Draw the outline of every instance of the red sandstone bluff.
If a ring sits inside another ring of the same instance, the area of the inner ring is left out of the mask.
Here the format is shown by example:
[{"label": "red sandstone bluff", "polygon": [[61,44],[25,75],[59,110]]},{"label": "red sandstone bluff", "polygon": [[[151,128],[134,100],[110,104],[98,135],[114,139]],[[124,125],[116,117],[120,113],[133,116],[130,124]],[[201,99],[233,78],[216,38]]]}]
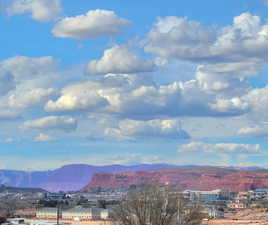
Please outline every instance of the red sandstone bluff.
[{"label": "red sandstone bluff", "polygon": [[221,188],[222,189],[228,189],[234,191],[245,191],[258,188],[268,187],[268,170],[259,169],[259,170],[234,169],[226,168],[202,167],[194,167],[196,168],[182,169],[183,168],[175,169],[166,169],[147,171],[126,172],[116,173],[98,173],[94,174],[90,183],[82,189],[85,190],[89,190],[95,188],[126,187],[132,184],[144,184],[148,183],[165,184],[175,184],[177,188],[183,190],[187,189],[200,190],[209,190]]}]

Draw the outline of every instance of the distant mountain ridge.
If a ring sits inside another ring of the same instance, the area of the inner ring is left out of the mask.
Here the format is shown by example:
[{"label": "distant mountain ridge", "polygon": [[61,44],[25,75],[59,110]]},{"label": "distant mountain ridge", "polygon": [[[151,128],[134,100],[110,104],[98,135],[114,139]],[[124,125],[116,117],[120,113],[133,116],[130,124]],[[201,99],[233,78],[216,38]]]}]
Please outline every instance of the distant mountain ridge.
[{"label": "distant mountain ridge", "polygon": [[[190,183],[184,185],[187,187],[195,187],[190,184],[196,184],[196,187],[203,187],[195,183],[199,180],[193,179],[191,182],[188,178],[192,176],[191,172],[185,177],[181,171],[188,170],[197,171],[200,177],[212,180],[211,176],[205,171],[212,170],[222,171],[220,174],[232,171],[237,171],[235,172],[244,171],[251,172],[251,173],[264,171],[264,174],[268,174],[268,170],[262,168],[254,167],[243,168],[235,167],[222,167],[208,166],[188,165],[182,166],[166,164],[143,164],[131,166],[117,165],[97,166],[82,164],[73,164],[69,165],[66,165],[54,170],[42,171],[34,171],[30,172],[15,170],[0,170],[0,185],[15,187],[22,187],[41,188],[50,192],[67,191],[77,191],[83,188],[88,189],[95,186],[105,187],[116,186],[119,184],[116,179],[117,174],[123,173],[127,177],[125,181],[122,180],[119,186],[126,186],[131,183],[139,183],[139,179],[147,179],[150,183],[152,178],[157,179],[161,176],[161,180],[170,179],[165,182],[171,182],[173,178],[170,178],[171,174],[176,178],[179,183],[178,177],[183,177],[180,179],[185,179],[185,182],[189,181]],[[176,172],[166,173],[165,170],[172,170]],[[133,176],[137,180],[133,181]],[[202,182],[207,183],[203,179]],[[253,183],[257,181],[249,181]],[[181,176],[177,174],[182,173]]]},{"label": "distant mountain ridge", "polygon": [[0,187],[0,193],[7,193],[5,192],[12,193],[38,193],[42,192],[40,193],[45,193],[48,192],[40,188],[32,188],[26,187],[28,188],[22,187],[10,187],[2,185]]},{"label": "distant mountain ridge", "polygon": [[92,178],[90,183],[83,188],[83,190],[88,190],[98,188],[127,187],[131,185],[150,184],[170,184],[175,185],[178,189],[183,190],[189,189],[196,190],[204,190],[204,191],[216,189],[227,189],[233,191],[246,191],[261,188],[268,188],[268,170],[261,168],[249,168],[227,167],[208,167],[176,168],[171,168],[156,170],[134,171],[115,173],[96,173]]},{"label": "distant mountain ridge", "polygon": [[72,164],[70,165],[65,165],[58,169],[45,171],[36,171],[30,172],[15,170],[0,170],[0,184],[8,186],[17,187],[26,187],[41,188],[52,192],[63,191],[75,191],[79,190],[85,186],[91,181],[91,177],[96,173],[103,172],[115,173],[118,172],[139,171],[150,170],[154,170],[166,168],[179,168],[180,166],[165,164],[143,164],[131,166],[115,165],[99,166],[95,166],[83,164]]}]

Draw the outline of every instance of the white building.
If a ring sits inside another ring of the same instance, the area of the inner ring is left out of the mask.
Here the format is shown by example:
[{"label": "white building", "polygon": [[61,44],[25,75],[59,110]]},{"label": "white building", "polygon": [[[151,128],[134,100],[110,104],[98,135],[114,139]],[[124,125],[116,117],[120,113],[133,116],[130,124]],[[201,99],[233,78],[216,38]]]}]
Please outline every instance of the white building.
[{"label": "white building", "polygon": [[25,219],[23,218],[9,218],[5,221],[8,221],[5,223],[17,225],[18,224],[25,224]]},{"label": "white building", "polygon": [[[110,214],[110,210],[106,209],[98,208],[80,208],[76,208],[64,209],[59,211],[59,218],[67,220],[81,221],[86,220],[106,220],[109,218]],[[42,209],[38,209],[36,213],[36,217],[42,219],[56,219],[57,217],[57,208],[40,208]]]}]

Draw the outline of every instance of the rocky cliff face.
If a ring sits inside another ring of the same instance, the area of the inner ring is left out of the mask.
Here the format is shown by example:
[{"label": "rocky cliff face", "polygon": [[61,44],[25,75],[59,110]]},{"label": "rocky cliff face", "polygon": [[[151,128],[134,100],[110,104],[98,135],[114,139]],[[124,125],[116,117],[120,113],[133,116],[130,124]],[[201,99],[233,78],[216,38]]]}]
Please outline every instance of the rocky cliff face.
[{"label": "rocky cliff face", "polygon": [[84,187],[84,190],[100,187],[104,188],[117,187],[125,187],[134,184],[144,184],[148,183],[165,184],[174,184],[178,188],[183,190],[187,189],[198,190],[209,190],[221,188],[222,189],[228,189],[234,191],[244,191],[252,189],[268,187],[268,170],[256,170],[256,171],[236,169],[205,167],[200,168],[178,169],[166,169],[150,171],[123,172],[121,173],[98,173],[93,176],[91,181],[88,185]]},{"label": "rocky cliff face", "polygon": [[7,186],[20,187],[35,187],[42,188],[49,191],[53,192],[62,191],[74,191],[79,190],[83,187],[90,182],[91,178],[94,173],[103,172],[118,172],[129,171],[146,170],[150,170],[164,168],[173,168],[178,166],[163,164],[154,164],[150,165],[144,164],[133,166],[114,165],[102,166],[95,166],[80,164],[74,164],[72,165],[67,165],[55,170],[48,171],[30,172],[21,171],[5,170],[0,170],[0,185],[3,184]]}]

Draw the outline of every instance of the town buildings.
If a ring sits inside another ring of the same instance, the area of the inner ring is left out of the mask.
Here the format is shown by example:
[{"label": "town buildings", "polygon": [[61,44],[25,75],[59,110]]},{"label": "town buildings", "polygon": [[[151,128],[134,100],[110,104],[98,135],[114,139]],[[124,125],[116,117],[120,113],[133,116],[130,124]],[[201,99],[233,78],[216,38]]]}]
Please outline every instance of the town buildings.
[{"label": "town buildings", "polygon": [[215,189],[217,190],[207,191],[203,191],[189,190],[185,190],[183,193],[183,195],[184,197],[193,201],[199,200],[200,201],[210,201],[225,200],[229,200],[230,198],[230,192],[229,190]]},{"label": "town buildings", "polygon": [[110,214],[110,210],[109,209],[95,208],[89,208],[73,207],[75,208],[64,209],[60,209],[58,212],[57,208],[41,208],[37,210],[36,214],[36,218],[43,219],[56,219],[58,214],[60,218],[64,220],[74,220],[78,221],[89,220],[105,220],[109,219]]}]

